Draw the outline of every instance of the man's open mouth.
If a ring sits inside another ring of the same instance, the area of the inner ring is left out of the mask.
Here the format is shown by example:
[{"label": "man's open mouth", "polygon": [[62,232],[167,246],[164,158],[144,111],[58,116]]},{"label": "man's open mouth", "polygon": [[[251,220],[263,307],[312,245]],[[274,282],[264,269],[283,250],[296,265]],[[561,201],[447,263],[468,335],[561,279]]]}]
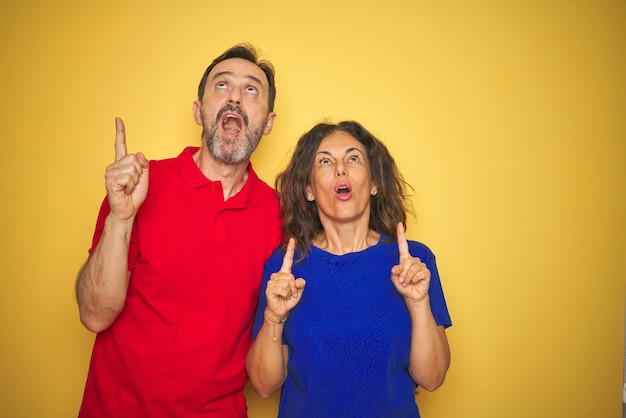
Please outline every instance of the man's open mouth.
[{"label": "man's open mouth", "polygon": [[227,112],[222,118],[222,129],[229,135],[237,135],[242,130],[243,122],[241,117],[235,113]]}]

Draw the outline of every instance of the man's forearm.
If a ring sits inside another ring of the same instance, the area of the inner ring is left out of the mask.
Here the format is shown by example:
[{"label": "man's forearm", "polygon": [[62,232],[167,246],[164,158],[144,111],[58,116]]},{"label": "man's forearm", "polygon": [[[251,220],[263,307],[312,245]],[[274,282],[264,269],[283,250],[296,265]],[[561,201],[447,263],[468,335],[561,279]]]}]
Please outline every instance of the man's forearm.
[{"label": "man's forearm", "polygon": [[85,264],[80,271],[76,283],[76,293],[81,321],[86,328],[93,332],[99,332],[105,330],[112,324],[124,307],[129,276],[128,267],[128,255],[130,239],[132,228],[132,221],[118,222],[109,215],[105,221],[104,229],[99,242]]}]

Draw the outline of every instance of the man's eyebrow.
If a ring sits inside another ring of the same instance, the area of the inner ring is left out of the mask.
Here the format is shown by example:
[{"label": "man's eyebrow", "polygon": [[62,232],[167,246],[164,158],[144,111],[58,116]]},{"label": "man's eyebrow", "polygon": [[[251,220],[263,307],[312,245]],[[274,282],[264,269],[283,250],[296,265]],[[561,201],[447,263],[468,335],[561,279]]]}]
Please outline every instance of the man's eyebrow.
[{"label": "man's eyebrow", "polygon": [[[215,79],[222,76],[234,76],[234,72],[225,70],[214,74],[212,78],[213,79]],[[243,77],[246,78],[250,79],[254,81],[260,85],[263,86],[262,80],[257,77],[253,75],[247,75]]]}]

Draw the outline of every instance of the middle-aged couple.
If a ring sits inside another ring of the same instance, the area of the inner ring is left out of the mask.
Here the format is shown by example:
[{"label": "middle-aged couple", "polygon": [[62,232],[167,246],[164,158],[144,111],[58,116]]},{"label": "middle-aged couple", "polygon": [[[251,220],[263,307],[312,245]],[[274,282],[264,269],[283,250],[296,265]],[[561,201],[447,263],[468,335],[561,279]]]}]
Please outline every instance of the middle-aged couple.
[{"label": "middle-aged couple", "polygon": [[124,123],[116,118],[115,161],[105,169],[106,196],[99,212],[89,255],[75,282],[81,323],[96,335],[79,417],[177,417],[247,417],[247,408],[243,389],[249,377],[253,389],[264,398],[281,389],[279,417],[420,417],[413,392],[420,386],[431,392],[443,383],[451,358],[445,330],[451,324],[433,253],[423,244],[405,239],[406,218],[411,212],[407,185],[385,145],[357,122],[319,123],[299,139],[288,166],[276,176],[275,191],[257,177],[249,160],[263,135],[271,133],[275,120],[274,105],[276,92],[274,68],[249,44],[239,44],[227,50],[209,65],[201,80],[193,110],[194,120],[203,127],[200,147],[186,147],[177,158],[150,161],[141,153],[127,153]]}]

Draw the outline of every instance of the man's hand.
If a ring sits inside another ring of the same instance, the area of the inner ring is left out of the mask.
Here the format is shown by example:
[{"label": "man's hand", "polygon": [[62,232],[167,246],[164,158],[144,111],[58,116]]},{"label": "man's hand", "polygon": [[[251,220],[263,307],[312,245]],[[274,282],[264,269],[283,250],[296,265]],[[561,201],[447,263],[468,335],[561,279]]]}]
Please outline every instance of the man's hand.
[{"label": "man's hand", "polygon": [[149,165],[148,161],[142,153],[132,154],[127,154],[126,139],[124,123],[120,118],[116,118],[115,162],[106,167],[105,182],[108,200],[111,210],[111,214],[120,220],[133,220],[136,214],[138,209],[145,199],[147,194],[149,173]]}]

